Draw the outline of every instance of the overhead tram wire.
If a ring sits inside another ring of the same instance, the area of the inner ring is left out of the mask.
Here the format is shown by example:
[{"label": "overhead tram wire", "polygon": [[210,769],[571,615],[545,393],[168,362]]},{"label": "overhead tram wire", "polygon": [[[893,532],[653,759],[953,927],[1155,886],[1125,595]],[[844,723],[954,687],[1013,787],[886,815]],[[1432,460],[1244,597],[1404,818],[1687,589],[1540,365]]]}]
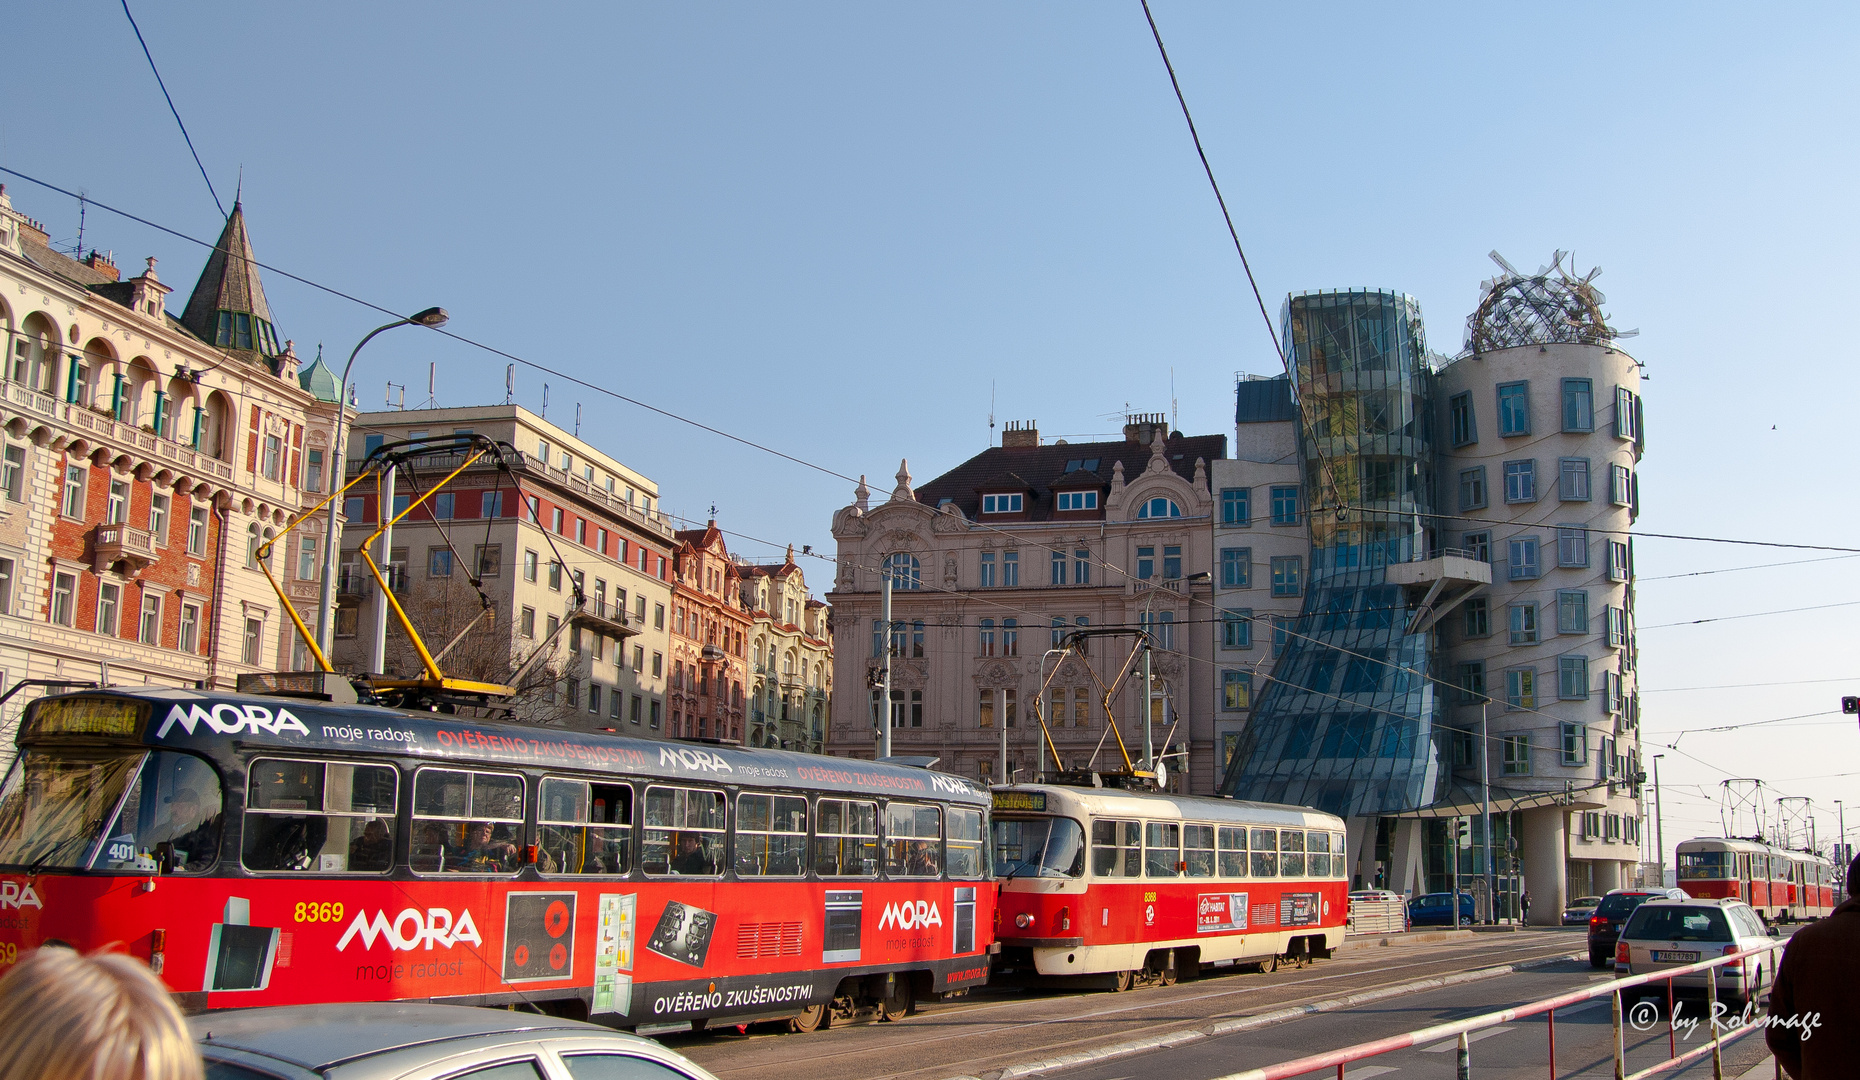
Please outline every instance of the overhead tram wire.
[{"label": "overhead tram wire", "polygon": [[226,212],[181,118],[148,46],[129,8],[128,0],[122,0],[122,6],[125,16],[132,28],[180,131],[222,218],[227,217]]}]

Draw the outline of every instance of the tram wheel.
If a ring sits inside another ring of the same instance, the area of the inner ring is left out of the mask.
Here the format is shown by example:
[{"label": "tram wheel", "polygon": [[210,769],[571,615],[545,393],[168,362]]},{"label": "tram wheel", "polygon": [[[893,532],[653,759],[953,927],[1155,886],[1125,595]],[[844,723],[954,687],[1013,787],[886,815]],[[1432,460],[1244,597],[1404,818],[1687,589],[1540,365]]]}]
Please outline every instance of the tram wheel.
[{"label": "tram wheel", "polygon": [[893,993],[889,996],[879,999],[878,1008],[881,1020],[891,1022],[899,1021],[909,1015],[913,998],[910,982],[907,978],[899,978],[894,983]]},{"label": "tram wheel", "polygon": [[810,1033],[829,1026],[829,1017],[828,1006],[824,1003],[810,1006],[797,1015],[790,1017],[788,1022],[791,1031],[797,1033]]},{"label": "tram wheel", "polygon": [[1178,974],[1175,962],[1175,957],[1172,953],[1165,957],[1165,961],[1160,970],[1160,982],[1163,987],[1175,985],[1178,980]]}]

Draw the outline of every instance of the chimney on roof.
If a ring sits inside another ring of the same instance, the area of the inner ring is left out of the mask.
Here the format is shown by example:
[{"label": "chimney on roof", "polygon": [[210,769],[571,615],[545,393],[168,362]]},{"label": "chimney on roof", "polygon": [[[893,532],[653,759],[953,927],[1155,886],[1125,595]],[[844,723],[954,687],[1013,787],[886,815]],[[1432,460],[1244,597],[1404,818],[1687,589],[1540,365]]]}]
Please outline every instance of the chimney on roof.
[{"label": "chimney on roof", "polygon": [[1028,421],[1008,421],[1003,431],[1001,444],[1003,448],[1038,448],[1041,444],[1036,420]]},{"label": "chimney on roof", "polygon": [[1123,430],[1125,441],[1145,446],[1149,446],[1160,431],[1166,438],[1167,432],[1166,414],[1160,413],[1146,413],[1144,414],[1127,414]]},{"label": "chimney on roof", "polygon": [[84,264],[101,274],[108,276],[113,281],[120,280],[120,273],[111,255],[93,249],[84,260]]}]

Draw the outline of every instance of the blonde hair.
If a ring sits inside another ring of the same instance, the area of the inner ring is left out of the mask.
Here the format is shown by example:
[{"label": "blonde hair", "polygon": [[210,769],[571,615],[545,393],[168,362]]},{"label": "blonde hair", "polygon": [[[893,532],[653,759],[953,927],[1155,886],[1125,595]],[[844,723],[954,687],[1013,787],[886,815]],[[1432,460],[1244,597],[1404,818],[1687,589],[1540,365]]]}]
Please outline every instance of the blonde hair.
[{"label": "blonde hair", "polygon": [[0,978],[0,1080],[203,1080],[203,1064],[183,1019],[163,984],[139,961],[122,954],[81,955],[66,948],[43,947],[26,954]]}]

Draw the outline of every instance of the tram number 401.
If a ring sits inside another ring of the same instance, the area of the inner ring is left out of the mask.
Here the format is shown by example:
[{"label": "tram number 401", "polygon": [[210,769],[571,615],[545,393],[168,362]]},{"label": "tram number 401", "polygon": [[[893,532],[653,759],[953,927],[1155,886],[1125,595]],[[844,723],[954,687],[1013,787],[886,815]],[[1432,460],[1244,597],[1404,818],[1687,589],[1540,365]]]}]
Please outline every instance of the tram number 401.
[{"label": "tram number 401", "polygon": [[342,902],[298,902],[294,908],[293,917],[295,922],[340,922],[344,916],[344,906]]}]

